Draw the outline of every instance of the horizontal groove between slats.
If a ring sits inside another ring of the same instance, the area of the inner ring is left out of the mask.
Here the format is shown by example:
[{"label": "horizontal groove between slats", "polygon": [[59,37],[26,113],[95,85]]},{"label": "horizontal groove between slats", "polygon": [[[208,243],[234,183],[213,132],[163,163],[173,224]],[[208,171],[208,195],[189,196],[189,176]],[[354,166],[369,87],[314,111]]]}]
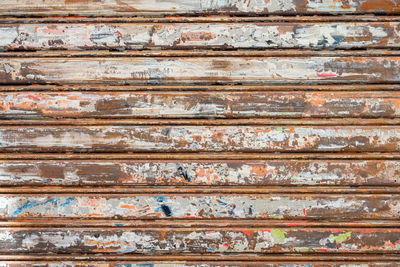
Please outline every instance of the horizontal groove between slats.
[{"label": "horizontal groove between slats", "polygon": [[400,118],[386,119],[363,119],[353,118],[317,119],[310,119],[306,118],[302,119],[284,119],[272,117],[268,119],[261,119],[257,118],[247,119],[149,119],[109,119],[84,119],[80,118],[72,119],[56,119],[50,120],[46,119],[40,120],[4,120],[0,119],[1,125],[9,127],[17,127],[25,125],[34,127],[45,126],[139,126],[161,125],[178,126],[222,126],[226,125],[235,126],[269,125],[284,126],[306,125],[315,126],[321,126],[325,125],[338,126],[355,125],[359,126],[378,125],[385,126],[394,125],[400,125]]},{"label": "horizontal groove between slats", "polygon": [[207,261],[153,261],[144,259],[140,261],[125,261],[119,262],[105,261],[72,261],[74,260],[58,261],[51,260],[45,261],[11,261],[1,262],[3,267],[34,266],[38,267],[52,265],[65,265],[69,266],[71,265],[79,267],[82,266],[94,266],[109,267],[120,266],[141,267],[145,266],[158,267],[175,267],[177,266],[184,267],[203,266],[201,267],[228,266],[245,267],[256,266],[279,267],[283,265],[286,266],[309,267],[311,266],[316,267],[325,267],[323,266],[339,267],[345,265],[369,267],[367,266],[396,267],[398,262],[394,261],[367,261],[367,259],[356,261],[319,261],[321,260],[313,261],[305,261],[299,262],[287,260],[277,261],[254,261],[250,262],[242,261],[226,261],[228,260],[222,261],[215,257],[214,259],[210,259]]},{"label": "horizontal groove between slats", "polygon": [[195,85],[150,85],[134,86],[124,85],[116,86],[100,84],[98,85],[37,85],[0,85],[0,92],[47,92],[75,92],[79,91],[90,92],[92,91],[97,92],[168,92],[172,91],[181,92],[234,92],[256,91],[263,92],[270,91],[274,92],[289,91],[303,91],[306,93],[311,91],[324,92],[334,91],[332,92],[348,91],[352,92],[356,91],[360,91],[364,92],[368,91],[372,92],[377,91],[391,91],[395,92],[400,90],[400,84],[394,84],[361,84],[353,85],[349,84],[341,85],[334,84],[320,85],[264,85]]},{"label": "horizontal groove between slats", "polygon": [[317,153],[319,152],[310,153],[229,153],[224,152],[218,153],[172,153],[168,154],[164,153],[73,153],[69,152],[65,153],[18,153],[0,153],[0,160],[4,161],[15,160],[80,160],[78,161],[87,160],[217,160],[228,160],[232,159],[241,160],[263,160],[286,159],[305,159],[309,160],[318,159],[331,159],[335,160],[340,159],[346,160],[359,159],[357,160],[369,159],[384,160],[389,159],[400,160],[400,153],[371,152],[353,153],[330,153]]},{"label": "horizontal groove between slats", "polygon": [[209,15],[187,16],[177,16],[143,17],[96,17],[74,16],[67,16],[63,17],[59,16],[41,17],[4,17],[0,16],[0,24],[6,24],[10,25],[15,24],[26,24],[49,23],[66,23],[70,24],[75,23],[151,23],[155,24],[162,23],[231,23],[274,22],[272,23],[298,22],[316,22],[320,23],[341,22],[395,22],[400,21],[400,16],[396,15],[382,15],[378,14],[368,15],[350,15],[330,16],[324,15],[280,16],[276,16],[272,15],[268,16],[246,16],[224,15]]},{"label": "horizontal groove between slats", "polygon": [[361,84],[353,85],[349,84],[341,85],[334,84],[322,85],[264,85],[266,86],[258,85],[190,85],[177,85],[173,86],[169,85],[150,85],[136,86],[122,85],[118,86],[106,85],[42,85],[35,84],[37,85],[0,85],[0,92],[47,92],[78,92],[80,91],[89,92],[168,92],[172,91],[179,92],[235,92],[256,91],[263,92],[270,91],[274,92],[289,91],[303,91],[306,93],[311,91],[332,92],[348,91],[352,92],[357,91],[368,91],[372,92],[377,91],[391,91],[395,92],[400,90],[400,84]]},{"label": "horizontal groove between slats", "polygon": [[[400,255],[387,253],[382,257],[383,254],[379,253],[374,253],[363,255],[351,255],[343,253],[338,254],[333,253],[328,255],[314,254],[310,253],[306,255],[302,255],[301,253],[292,254],[268,255],[258,253],[253,255],[243,254],[239,253],[231,255],[221,254],[216,253],[215,255],[194,254],[190,255],[145,255],[146,259],[159,261],[172,260],[180,260],[184,261],[191,260],[201,261],[208,260],[247,261],[284,261],[289,259],[296,261],[319,261],[323,260],[332,261],[366,261],[380,261],[384,262],[391,261],[400,260]],[[71,259],[86,261],[92,260],[109,261],[117,261],[128,260],[139,261],[144,259],[143,255],[102,255],[84,255],[80,254],[60,255],[50,255],[46,254],[32,255],[12,255],[0,254],[0,260],[10,260],[10,258],[17,261],[32,260],[36,261],[47,260],[73,260]]]},{"label": "horizontal groove between slats", "polygon": [[97,50],[81,51],[24,51],[0,52],[0,57],[9,59],[16,58],[37,58],[58,59],[63,58],[70,59],[77,58],[81,59],[90,58],[90,59],[97,58],[101,59],[106,58],[147,58],[151,57],[172,58],[184,58],[191,57],[214,58],[228,57],[241,58],[262,58],[279,57],[283,58],[298,57],[361,57],[400,56],[400,49],[362,49],[358,50],[354,49],[350,50],[308,50],[292,49],[278,50],[280,49],[246,50],[242,49],[238,50],[190,50],[184,50],[138,50],[116,51],[101,51]]}]

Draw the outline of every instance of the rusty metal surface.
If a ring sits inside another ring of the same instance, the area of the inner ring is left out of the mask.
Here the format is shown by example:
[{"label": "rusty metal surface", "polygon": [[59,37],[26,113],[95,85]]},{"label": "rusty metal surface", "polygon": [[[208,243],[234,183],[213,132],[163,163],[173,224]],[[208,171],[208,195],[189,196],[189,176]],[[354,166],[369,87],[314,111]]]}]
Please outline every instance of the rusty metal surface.
[{"label": "rusty metal surface", "polygon": [[227,93],[215,92],[175,92],[155,93],[149,92],[137,93],[117,92],[113,93],[107,92],[96,93],[68,92],[51,93],[34,91],[22,93],[0,93],[0,119],[31,119],[60,118],[64,117],[71,118],[204,118],[251,118],[256,117],[287,118],[400,118],[400,92],[360,92],[356,94],[349,92],[274,92],[231,92]]},{"label": "rusty metal surface", "polygon": [[184,266],[274,266],[301,267],[400,266],[400,38],[400,2],[396,0],[271,0],[267,1],[151,0],[42,0],[2,0],[0,8],[0,265],[9,267],[32,266],[161,267]]},{"label": "rusty metal surface", "polygon": [[286,126],[282,127],[268,126],[168,126],[94,126],[80,127],[74,126],[66,127],[48,126],[24,127],[12,126],[6,127],[2,126],[0,130],[0,152],[142,152],[227,152],[231,151],[240,152],[358,152],[398,152],[400,148],[400,128],[396,126],[382,126],[378,128],[373,126],[342,126],[338,127],[322,126]]},{"label": "rusty metal surface", "polygon": [[288,83],[292,84],[301,83],[311,84],[320,83],[394,83],[400,81],[400,59],[396,57],[300,57],[292,58],[270,57],[264,58],[244,57],[238,58],[234,57],[170,58],[159,57],[143,58],[44,58],[5,58],[0,60],[0,84],[48,84],[78,84],[95,83],[128,84],[157,84],[161,83],[170,84],[216,83],[271,84]]},{"label": "rusty metal surface", "polygon": [[255,186],[326,185],[385,186],[394,186],[400,184],[400,162],[396,160],[370,160],[366,159],[338,160],[327,159],[323,160],[316,159],[312,160],[297,159],[253,160],[191,160],[121,160],[110,160],[66,161],[59,160],[33,161],[0,161],[0,174],[1,178],[0,185],[60,186],[87,185],[99,186],[116,185],[120,186],[151,185],[159,186],[188,185],[226,186],[230,185]]},{"label": "rusty metal surface", "polygon": [[148,49],[152,48],[167,49],[191,49],[195,48],[210,49],[226,49],[299,48],[317,49],[326,48],[330,49],[373,48],[395,48],[400,46],[399,30],[400,26],[399,22],[387,23],[365,23],[325,23],[321,24],[311,23],[213,23],[135,24],[38,24],[0,25],[0,50],[85,50],[100,49],[113,50]]},{"label": "rusty metal surface", "polygon": [[53,252],[64,253],[130,253],[155,254],[222,253],[282,253],[295,252],[346,253],[350,252],[355,253],[395,253],[399,251],[400,229],[395,229],[328,229],[301,229],[270,228],[256,229],[252,228],[234,229],[202,228],[194,229],[130,229],[118,230],[105,228],[101,230],[79,229],[71,228],[67,230],[54,228],[40,230],[20,229],[19,228],[3,230],[0,252],[31,253],[46,253],[51,246]]},{"label": "rusty metal surface", "polygon": [[85,195],[81,193],[79,196],[73,195],[44,195],[36,196],[30,195],[0,196],[0,218],[4,219],[17,218],[98,218],[144,219],[161,218],[179,219],[190,218],[207,219],[211,218],[270,219],[309,219],[354,220],[359,218],[368,219],[397,219],[400,212],[400,198],[389,195],[336,195],[292,194],[288,195],[280,194],[268,194],[268,196],[259,195],[233,194],[206,195],[198,194],[194,196],[184,195],[163,194],[150,196],[144,195],[124,195],[118,194],[98,196]]}]

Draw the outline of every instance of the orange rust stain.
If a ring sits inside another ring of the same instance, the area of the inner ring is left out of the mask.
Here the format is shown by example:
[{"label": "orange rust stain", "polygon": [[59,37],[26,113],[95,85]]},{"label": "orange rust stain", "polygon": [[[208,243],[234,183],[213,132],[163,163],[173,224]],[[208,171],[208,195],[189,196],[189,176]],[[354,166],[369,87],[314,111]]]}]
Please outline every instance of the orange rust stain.
[{"label": "orange rust stain", "polygon": [[252,166],[251,170],[250,171],[251,174],[254,175],[261,176],[265,176],[267,174],[267,170],[262,166]]},{"label": "orange rust stain", "polygon": [[120,207],[124,209],[131,209],[129,210],[135,209],[135,206],[133,205],[121,205]]},{"label": "orange rust stain", "polygon": [[81,204],[82,206],[86,206],[97,207],[99,205],[107,203],[105,199],[97,199],[91,198],[93,199],[87,198],[89,199],[83,199]]},{"label": "orange rust stain", "polygon": [[320,98],[316,95],[318,94],[313,94],[311,98],[308,99],[308,101],[311,105],[316,106],[323,106],[324,103],[325,105],[326,99],[322,98]]},{"label": "orange rust stain", "polygon": [[215,38],[215,34],[208,32],[204,32],[191,32],[181,33],[181,39],[183,42],[200,41],[207,41],[212,39]]},{"label": "orange rust stain", "polygon": [[197,177],[203,177],[210,178],[214,171],[211,169],[200,168],[199,170],[195,172]]},{"label": "orange rust stain", "polygon": [[93,249],[92,252],[115,252],[119,250],[120,249]]},{"label": "orange rust stain", "polygon": [[400,8],[400,5],[398,1],[386,0],[370,0],[366,1],[363,1],[361,5],[359,6],[360,10],[368,12],[379,11],[384,11],[388,13],[398,12]]}]

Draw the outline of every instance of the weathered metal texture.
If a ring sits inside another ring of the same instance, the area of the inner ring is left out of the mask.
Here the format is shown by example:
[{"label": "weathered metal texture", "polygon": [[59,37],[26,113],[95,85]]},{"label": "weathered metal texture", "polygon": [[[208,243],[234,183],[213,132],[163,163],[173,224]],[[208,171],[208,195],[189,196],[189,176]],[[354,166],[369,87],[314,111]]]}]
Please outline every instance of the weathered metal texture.
[{"label": "weathered metal texture", "polygon": [[81,92],[61,92],[55,93],[39,92],[0,93],[0,118],[17,119],[66,117],[71,118],[208,118],[245,118],[260,117],[295,118],[310,117],[323,118],[336,117],[340,118],[344,117],[373,118],[379,117],[396,118],[400,117],[400,92],[360,92],[356,94],[352,92],[315,92],[231,92],[227,93],[215,92],[179,92],[157,93],[143,92],[139,93],[117,92],[112,93],[108,92],[85,93]]},{"label": "weathered metal texture", "polygon": [[143,262],[127,261],[117,262],[119,263],[111,262],[88,262],[80,261],[82,262],[64,261],[53,261],[49,263],[34,261],[36,262],[29,262],[25,261],[21,262],[13,262],[9,261],[7,262],[0,262],[1,265],[5,267],[46,267],[50,266],[52,267],[56,266],[63,267],[224,267],[243,267],[248,266],[281,267],[283,266],[288,267],[362,267],[397,267],[397,263],[384,262],[380,263],[376,262],[330,262],[329,264],[325,262],[311,262],[313,261],[299,263],[287,261],[277,263],[273,263],[266,261],[250,262],[243,262],[221,261],[217,262],[173,261],[162,262],[152,261]]},{"label": "weathered metal texture", "polygon": [[44,185],[48,186],[61,185],[67,186],[80,185],[105,186],[128,185],[155,185],[159,186],[176,185],[197,185],[222,186],[237,185],[246,186],[332,185],[377,186],[400,186],[400,162],[396,160],[306,160],[294,159],[290,160],[200,160],[193,161],[185,160],[159,161],[161,160],[77,161],[48,160],[44,161],[6,161],[0,162],[0,185],[6,186],[23,185]]},{"label": "weathered metal texture", "polygon": [[378,128],[373,126],[342,126],[333,128],[328,126],[288,126],[284,127],[240,126],[170,126],[99,126],[77,127],[53,127],[49,126],[37,127],[13,127],[0,127],[0,152],[7,152],[142,152],[225,152],[230,151],[253,152],[386,152],[396,152],[400,150],[400,128],[396,126],[382,126]]},{"label": "weathered metal texture", "polygon": [[142,15],[149,14],[153,15],[174,14],[281,14],[285,15],[302,14],[345,14],[352,13],[363,14],[367,13],[390,14],[400,14],[400,3],[396,0],[299,0],[271,0],[267,1],[251,0],[246,1],[236,0],[217,1],[209,0],[167,0],[163,1],[151,0],[126,0],[122,1],[114,0],[91,1],[85,0],[45,0],[41,1],[21,0],[2,0],[0,4],[0,15],[6,16],[39,15],[59,15],[108,16],[123,16]]},{"label": "weathered metal texture", "polygon": [[205,195],[185,196],[169,195],[149,196],[143,195],[131,196],[127,195],[99,196],[77,195],[20,196],[0,196],[0,219],[21,218],[110,218],[138,219],[159,218],[173,218],[177,219],[192,218],[205,219],[209,218],[286,219],[310,219],[353,220],[361,218],[366,219],[397,219],[400,214],[400,200],[399,196],[385,195],[315,195],[311,194],[297,195],[269,194],[268,196],[258,195]]},{"label": "weathered metal texture", "polygon": [[12,84],[53,83],[60,84],[83,83],[149,84],[172,83],[245,83],[249,84],[260,83],[342,83],[367,82],[371,83],[400,82],[400,58],[392,57],[322,57],[286,58],[282,57],[240,58],[228,57],[220,58],[216,57],[196,58],[165,58],[161,57],[143,58],[136,58],[9,58],[0,60],[0,84]]},{"label": "weathered metal texture", "polygon": [[221,23],[145,24],[20,24],[0,25],[0,50],[40,50],[59,49],[74,50],[105,49],[153,49],[157,48],[168,49],[181,49],[200,48],[207,49],[258,48],[305,48],[309,49],[334,48],[340,49],[359,48],[393,48],[400,47],[400,26],[399,22],[387,23],[324,23],[320,24],[310,23],[235,23],[227,24]]},{"label": "weathered metal texture", "polygon": [[215,228],[197,229],[123,229],[103,229],[99,230],[79,229],[5,229],[1,232],[0,253],[48,253],[49,247],[53,253],[116,253],[167,254],[212,253],[264,253],[313,252],[326,253],[331,252],[371,253],[375,252],[386,253],[398,253],[400,249],[400,230],[391,228],[387,229],[305,229],[266,228],[222,229]]},{"label": "weathered metal texture", "polygon": [[148,266],[317,266],[399,266],[400,256],[400,51],[400,1],[396,0],[181,0],[39,0],[2,0],[0,4],[0,172],[0,266],[106,266],[131,267]]}]

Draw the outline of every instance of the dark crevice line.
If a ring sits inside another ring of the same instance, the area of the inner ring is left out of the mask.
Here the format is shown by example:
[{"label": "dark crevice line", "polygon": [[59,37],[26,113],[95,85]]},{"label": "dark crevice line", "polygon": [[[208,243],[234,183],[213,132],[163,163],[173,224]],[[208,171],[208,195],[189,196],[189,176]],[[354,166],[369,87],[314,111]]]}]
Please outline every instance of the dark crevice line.
[{"label": "dark crevice line", "polygon": [[107,23],[136,24],[149,23],[153,24],[170,23],[181,23],[185,24],[194,23],[297,23],[313,23],[317,22],[322,23],[345,23],[392,22],[396,22],[400,21],[400,15],[395,15],[364,14],[356,15],[348,14],[335,16],[319,15],[303,15],[289,16],[269,15],[261,14],[257,16],[246,16],[240,17],[227,14],[211,15],[206,15],[202,14],[196,16],[176,15],[153,17],[140,17],[136,16],[124,17],[90,17],[84,16],[80,17],[74,16],[26,17],[8,17],[0,16],[0,24],[12,25],[13,24],[30,24],[49,23],[60,24],[83,23]]},{"label": "dark crevice line", "polygon": [[[400,85],[400,82],[383,81],[375,82],[368,82],[354,81],[348,80],[350,81],[329,81],[309,82],[301,81],[296,83],[292,82],[288,83],[277,82],[261,83],[253,82],[249,83],[231,82],[220,82],[216,81],[204,82],[194,82],[190,83],[192,87],[201,86],[207,87],[208,86],[244,86],[242,87],[251,86],[282,86],[282,85],[295,87],[300,85],[304,87],[311,86],[327,86],[331,85],[336,86],[369,86],[377,85],[375,86],[383,85],[387,86],[392,85]],[[179,86],[185,86],[189,84],[187,82],[177,83],[145,83],[147,82],[139,83],[122,83],[109,81],[105,81],[102,83],[89,81],[81,85],[84,86],[90,86],[94,87],[99,86],[112,86],[116,87],[123,86],[128,86],[149,87],[162,85],[169,86],[167,87],[173,86],[179,88]],[[39,85],[48,86],[74,86],[80,84],[76,82],[64,83],[53,83],[48,82],[44,83],[18,83],[8,82],[6,83],[1,83],[0,88],[5,86],[9,87],[10,86],[41,86]]]},{"label": "dark crevice line", "polygon": [[162,160],[170,161],[183,160],[190,160],[194,161],[199,160],[280,160],[284,159],[291,160],[303,159],[306,160],[347,160],[349,161],[354,159],[363,160],[400,160],[400,154],[396,152],[391,153],[385,152],[312,152],[308,153],[300,152],[283,152],[279,153],[273,152],[255,153],[245,153],[235,152],[237,153],[221,152],[217,153],[211,152],[192,152],[184,153],[180,152],[167,154],[158,152],[137,152],[133,153],[125,152],[116,152],[112,153],[108,152],[91,152],[82,153],[69,151],[61,152],[38,152],[16,152],[14,153],[0,152],[0,161],[17,160],[29,161],[34,160],[84,160],[88,161],[93,160]]},{"label": "dark crevice line", "polygon": [[63,93],[74,92],[94,92],[111,93],[115,92],[136,93],[156,93],[161,92],[166,94],[170,92],[183,93],[189,92],[198,93],[206,93],[210,92],[221,93],[236,93],[257,92],[263,93],[286,92],[293,92],[292,91],[308,93],[314,92],[330,92],[334,93],[339,92],[351,92],[358,91],[374,93],[375,92],[396,92],[400,90],[400,84],[380,84],[361,85],[356,85],[354,86],[346,84],[342,85],[338,84],[334,84],[322,85],[326,88],[321,88],[320,85],[299,85],[295,84],[291,85],[268,85],[264,86],[260,85],[202,85],[195,86],[185,85],[168,85],[162,86],[158,85],[154,86],[150,85],[137,86],[123,85],[118,86],[108,85],[101,85],[101,84],[89,86],[81,85],[28,85],[24,86],[19,84],[15,85],[0,85],[0,92],[21,92],[44,93],[55,93],[59,92]]}]

